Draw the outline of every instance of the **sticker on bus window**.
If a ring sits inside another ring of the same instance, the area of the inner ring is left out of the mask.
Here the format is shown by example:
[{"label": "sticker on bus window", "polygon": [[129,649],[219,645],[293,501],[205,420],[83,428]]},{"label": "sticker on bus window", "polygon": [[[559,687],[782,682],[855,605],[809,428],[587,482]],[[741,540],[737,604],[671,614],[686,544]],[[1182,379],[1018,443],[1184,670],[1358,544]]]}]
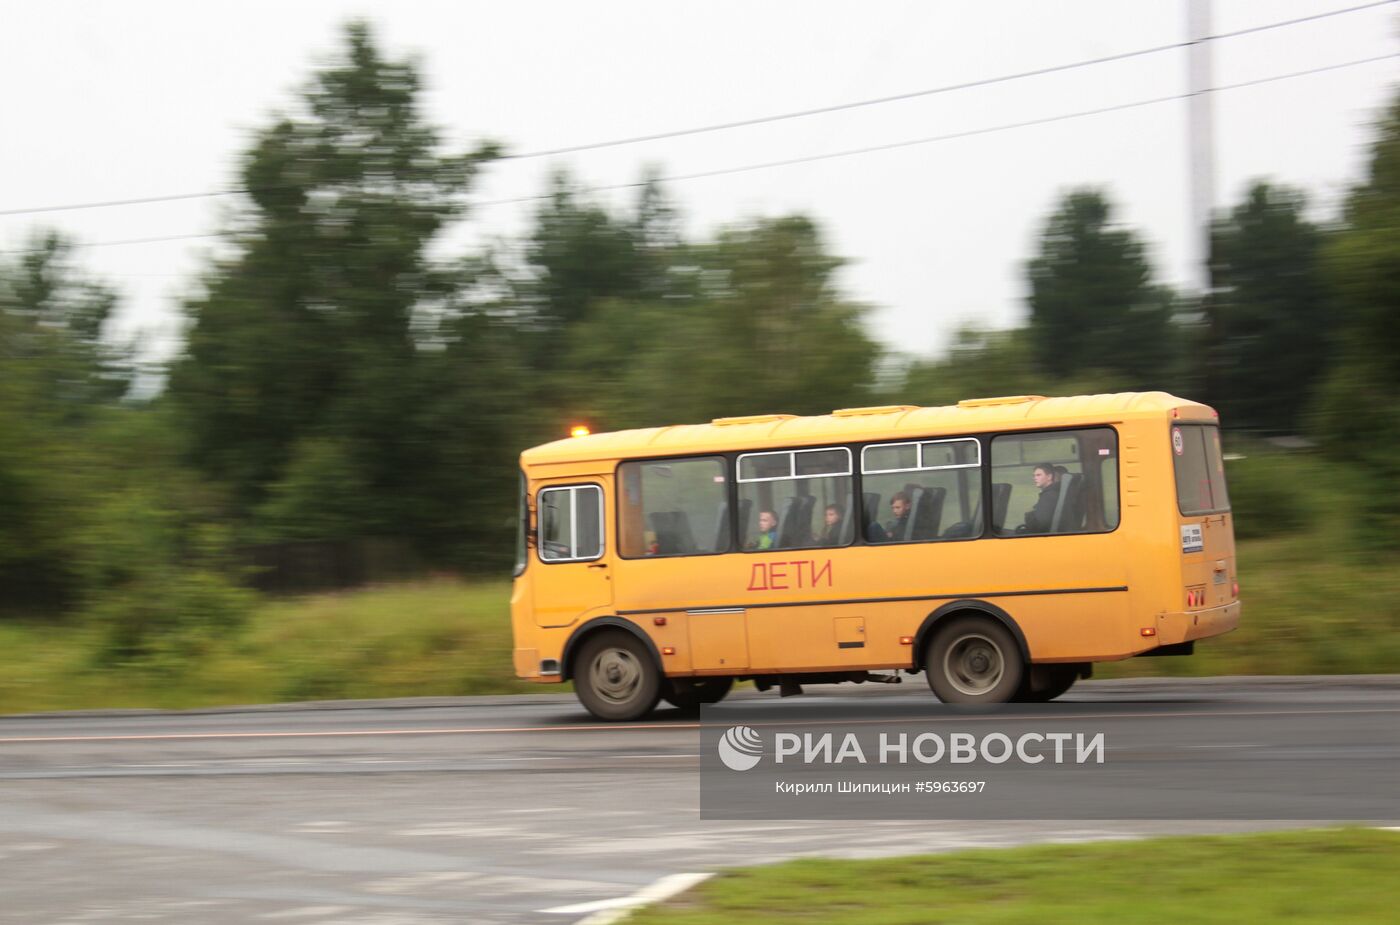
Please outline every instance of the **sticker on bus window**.
[{"label": "sticker on bus window", "polygon": [[1182,553],[1202,552],[1204,548],[1202,527],[1198,524],[1187,524],[1180,527]]},{"label": "sticker on bus window", "polygon": [[1181,431],[1179,427],[1173,427],[1172,432],[1172,444],[1176,455],[1180,456],[1184,455],[1184,439]]}]

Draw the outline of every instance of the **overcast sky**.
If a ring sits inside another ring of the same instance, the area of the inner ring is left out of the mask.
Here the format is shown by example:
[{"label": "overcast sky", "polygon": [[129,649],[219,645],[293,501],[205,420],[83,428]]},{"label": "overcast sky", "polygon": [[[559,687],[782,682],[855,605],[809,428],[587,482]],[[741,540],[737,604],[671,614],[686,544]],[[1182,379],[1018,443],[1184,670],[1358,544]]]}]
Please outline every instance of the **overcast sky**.
[{"label": "overcast sky", "polygon": [[[658,2],[248,2],[24,2],[0,0],[0,210],[228,188],[251,131],[292,100],[314,65],[336,45],[342,21],[369,19],[391,55],[418,55],[426,77],[428,113],[457,148],[494,138],[515,151],[539,150],[902,93],[1186,40],[1186,0],[987,0],[983,2]],[[1025,318],[1023,270],[1044,217],[1064,189],[1089,183],[1107,188],[1123,220],[1145,234],[1161,280],[1181,284],[1190,279],[1186,104],[1179,101],[1012,131],[668,185],[694,236],[747,217],[804,211],[822,223],[833,251],[851,260],[841,282],[849,295],[872,305],[871,327],[884,343],[915,354],[938,351],[961,323],[1008,327]],[[1187,52],[1179,50],[1044,77],[742,129],[490,166],[476,192],[482,201],[539,194],[549,171],[563,165],[590,186],[631,182],[648,163],[670,176],[972,130],[1185,92]],[[1400,74],[1395,59],[1216,94],[1217,207],[1235,202],[1250,178],[1267,177],[1308,190],[1319,215],[1331,215],[1345,188],[1361,176],[1372,124]],[[1217,86],[1397,52],[1400,3],[1212,43]],[[177,301],[210,245],[198,240],[86,248],[82,263],[125,293],[128,323],[170,339]],[[207,200],[0,217],[0,249],[18,248],[35,224],[58,226],[86,243],[215,231],[227,202]],[[1355,5],[1363,0],[1215,0],[1212,32],[1225,32]],[[530,206],[493,206],[473,213],[464,240],[517,237],[527,229]],[[605,201],[629,203],[632,193],[613,193]]]}]

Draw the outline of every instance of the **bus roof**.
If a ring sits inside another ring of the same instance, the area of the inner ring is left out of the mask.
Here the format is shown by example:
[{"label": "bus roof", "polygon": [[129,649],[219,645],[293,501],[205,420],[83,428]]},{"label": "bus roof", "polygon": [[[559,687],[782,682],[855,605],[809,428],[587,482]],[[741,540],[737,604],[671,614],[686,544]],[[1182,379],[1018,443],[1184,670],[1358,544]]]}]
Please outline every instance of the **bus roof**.
[{"label": "bus roof", "polygon": [[921,438],[1040,427],[1075,426],[1163,416],[1175,412],[1184,420],[1214,420],[1215,412],[1205,405],[1156,391],[1066,397],[1018,396],[965,400],[952,407],[885,406],[834,410],[830,415],[802,416],[771,414],[719,419],[707,424],[677,425],[610,432],[561,439],[526,450],[520,458],[523,466],[800,446]]}]

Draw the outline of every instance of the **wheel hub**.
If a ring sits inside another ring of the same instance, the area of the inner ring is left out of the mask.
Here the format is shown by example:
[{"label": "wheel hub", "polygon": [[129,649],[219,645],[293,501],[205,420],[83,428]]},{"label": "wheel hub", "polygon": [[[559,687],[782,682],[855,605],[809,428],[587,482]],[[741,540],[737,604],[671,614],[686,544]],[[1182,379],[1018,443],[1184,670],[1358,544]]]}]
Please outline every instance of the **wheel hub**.
[{"label": "wheel hub", "polygon": [[979,634],[971,633],[958,638],[948,649],[944,662],[945,675],[951,685],[961,693],[970,696],[982,696],[994,689],[1000,682],[1004,672],[1005,663],[1001,651],[993,641]]},{"label": "wheel hub", "polygon": [[620,648],[610,648],[602,651],[596,656],[590,668],[590,683],[599,696],[614,703],[625,703],[635,696],[642,681],[642,670],[632,653]]}]

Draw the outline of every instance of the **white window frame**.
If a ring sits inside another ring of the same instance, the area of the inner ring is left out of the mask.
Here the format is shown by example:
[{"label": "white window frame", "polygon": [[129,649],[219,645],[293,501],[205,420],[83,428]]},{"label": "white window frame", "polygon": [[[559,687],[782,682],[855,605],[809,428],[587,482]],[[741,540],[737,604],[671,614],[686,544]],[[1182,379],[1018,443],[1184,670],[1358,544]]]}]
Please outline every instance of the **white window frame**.
[{"label": "white window frame", "polygon": [[[850,477],[852,473],[852,457],[850,449],[844,446],[825,447],[778,451],[770,451],[742,454],[736,459],[735,472],[736,483],[752,483],[836,477]],[[796,455],[807,454],[840,451],[845,453],[846,463],[844,471],[833,471],[817,473],[796,474]],[[788,456],[788,475],[754,478],[743,478],[742,473],[743,461],[748,458],[763,456]]]},{"label": "white window frame", "polygon": [[[538,516],[536,546],[540,562],[547,564],[594,561],[603,557],[605,553],[605,507],[602,487],[594,482],[580,485],[562,486],[550,486],[542,488],[537,492],[536,505]],[[542,530],[546,495],[550,492],[569,492],[570,530],[569,547],[571,555],[566,557],[562,556],[547,555]],[[598,554],[582,557],[571,554],[578,551],[578,528],[579,492],[591,490],[597,492],[598,516]]]},{"label": "white window frame", "polygon": [[[903,441],[898,443],[876,444],[863,447],[861,453],[861,470],[863,475],[882,475],[895,473],[980,468],[982,463],[981,458],[981,442],[973,438],[955,438],[942,440]],[[942,465],[927,466],[923,465],[924,445],[956,444],[972,444],[976,449],[976,460],[972,462]],[[916,449],[916,467],[910,468],[870,469],[866,463],[866,453],[872,449],[885,449],[906,447],[913,445]]]}]

